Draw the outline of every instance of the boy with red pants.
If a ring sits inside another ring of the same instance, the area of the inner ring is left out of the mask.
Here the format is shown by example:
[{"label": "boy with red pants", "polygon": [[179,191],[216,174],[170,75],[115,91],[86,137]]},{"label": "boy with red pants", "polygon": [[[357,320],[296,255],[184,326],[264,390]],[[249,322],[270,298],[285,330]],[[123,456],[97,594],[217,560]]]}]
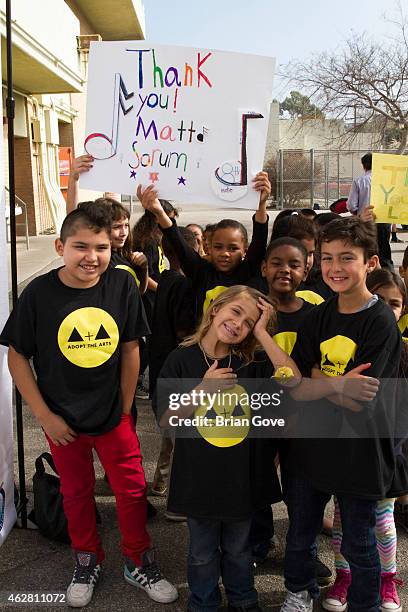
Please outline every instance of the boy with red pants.
[{"label": "boy with red pants", "polygon": [[[16,385],[43,429],[60,476],[64,507],[76,563],[72,580],[67,591],[67,603],[73,607],[83,607],[89,603],[99,576],[104,555],[96,528],[94,493],[95,479],[92,450],[96,451],[106,472],[115,495],[125,563],[124,576],[128,582],[144,590],[155,601],[169,603],[177,599],[177,591],[159,572],[146,528],[146,487],[138,440],[131,415],[131,411],[139,367],[138,339],[149,332],[139,294],[133,279],[126,272],[108,267],[111,254],[110,235],[111,216],[106,208],[93,202],[85,202],[68,215],[62,225],[60,238],[56,240],[56,250],[64,260],[64,266],[41,276],[32,281],[21,295],[0,336],[0,343],[9,346],[9,368]],[[36,378],[28,361],[32,357]]]}]

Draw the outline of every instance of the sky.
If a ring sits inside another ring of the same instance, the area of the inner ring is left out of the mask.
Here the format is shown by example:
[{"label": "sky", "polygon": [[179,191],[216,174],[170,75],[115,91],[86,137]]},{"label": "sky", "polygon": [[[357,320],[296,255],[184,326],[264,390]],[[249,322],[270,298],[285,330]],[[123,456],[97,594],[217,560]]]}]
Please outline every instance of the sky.
[{"label": "sky", "polygon": [[[294,59],[306,59],[314,53],[339,49],[353,31],[360,33],[365,32],[377,40],[392,35],[392,27],[383,17],[396,18],[396,2],[392,0],[290,0],[247,0],[144,0],[146,23],[146,40],[158,44],[167,44],[227,50],[271,56],[276,57],[278,70],[282,70],[281,66]],[[282,79],[275,79],[274,97],[281,100],[288,91],[287,86]]]}]

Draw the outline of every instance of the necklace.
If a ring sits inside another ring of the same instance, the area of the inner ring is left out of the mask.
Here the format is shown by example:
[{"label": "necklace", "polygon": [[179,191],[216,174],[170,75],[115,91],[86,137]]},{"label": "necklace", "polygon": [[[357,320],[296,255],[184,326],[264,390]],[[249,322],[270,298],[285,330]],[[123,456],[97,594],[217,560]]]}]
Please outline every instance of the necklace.
[{"label": "necklace", "polygon": [[[216,357],[212,357],[208,355],[207,354],[203,348],[200,342],[198,343],[200,350],[201,350],[205,361],[208,367],[209,368],[210,368],[212,364],[209,363],[208,358],[213,360],[213,362],[218,359]],[[232,353],[230,349],[229,356],[228,354],[229,358],[228,365],[225,367],[230,368],[231,365]]]}]

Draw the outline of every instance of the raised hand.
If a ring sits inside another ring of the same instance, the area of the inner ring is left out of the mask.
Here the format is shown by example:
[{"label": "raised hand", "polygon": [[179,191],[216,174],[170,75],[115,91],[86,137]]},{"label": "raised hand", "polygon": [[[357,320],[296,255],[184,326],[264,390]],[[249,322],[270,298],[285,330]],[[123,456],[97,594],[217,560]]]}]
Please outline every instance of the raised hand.
[{"label": "raised hand", "polygon": [[140,183],[137,188],[137,196],[145,210],[148,210],[154,214],[163,213],[163,209],[158,199],[158,193],[152,184],[147,187],[148,188],[143,189]]},{"label": "raised hand", "polygon": [[71,166],[70,175],[70,179],[73,180],[78,181],[82,173],[87,172],[93,167],[93,163],[94,159],[91,155],[86,154],[78,157],[74,159]]},{"label": "raised hand", "polygon": [[260,200],[259,205],[265,205],[271,193],[271,186],[267,172],[262,171],[257,173],[253,180],[253,186],[256,191],[260,192]]}]

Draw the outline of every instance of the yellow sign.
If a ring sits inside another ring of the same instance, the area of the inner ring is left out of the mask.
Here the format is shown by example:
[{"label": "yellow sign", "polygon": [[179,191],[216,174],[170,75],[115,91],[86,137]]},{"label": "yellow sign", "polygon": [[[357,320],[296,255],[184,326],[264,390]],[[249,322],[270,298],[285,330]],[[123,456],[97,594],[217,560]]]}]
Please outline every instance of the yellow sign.
[{"label": "yellow sign", "polygon": [[370,203],[374,208],[377,223],[399,223],[408,224],[408,156],[391,154],[373,154],[372,165],[371,192],[371,199]]}]

